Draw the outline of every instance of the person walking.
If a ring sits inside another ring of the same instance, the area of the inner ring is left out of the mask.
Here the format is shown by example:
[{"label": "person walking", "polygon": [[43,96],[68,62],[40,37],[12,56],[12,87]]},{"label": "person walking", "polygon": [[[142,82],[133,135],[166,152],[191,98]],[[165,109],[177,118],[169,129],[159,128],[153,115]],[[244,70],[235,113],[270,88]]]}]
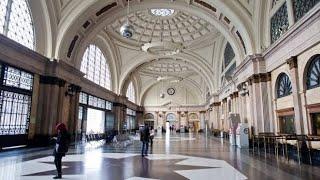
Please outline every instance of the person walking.
[{"label": "person walking", "polygon": [[54,138],[55,140],[55,146],[53,154],[54,158],[54,161],[56,168],[58,174],[52,179],[62,179],[62,157],[68,152],[68,148],[70,140],[70,136],[64,123],[59,123],[56,127],[57,135],[58,136]]},{"label": "person walking", "polygon": [[154,126],[151,126],[150,131],[150,145],[152,149],[154,136],[155,135],[155,131],[153,127]]},{"label": "person walking", "polygon": [[145,124],[145,125],[142,129],[140,133],[140,139],[142,142],[142,149],[141,153],[142,157],[147,156],[148,154],[148,148],[150,136],[149,128],[147,124]]}]

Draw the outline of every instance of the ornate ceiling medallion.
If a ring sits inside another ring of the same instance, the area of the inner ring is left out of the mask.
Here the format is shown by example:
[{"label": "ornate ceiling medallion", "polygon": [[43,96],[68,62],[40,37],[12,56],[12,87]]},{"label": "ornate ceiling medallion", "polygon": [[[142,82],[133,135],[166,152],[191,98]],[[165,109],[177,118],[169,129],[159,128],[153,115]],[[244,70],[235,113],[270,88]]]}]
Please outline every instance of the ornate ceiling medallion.
[{"label": "ornate ceiling medallion", "polygon": [[147,43],[142,46],[142,50],[146,52],[154,55],[167,56],[174,55],[180,53],[183,48],[183,47],[182,43],[168,42],[150,42],[152,43]]},{"label": "ornate ceiling medallion", "polygon": [[150,9],[151,14],[157,16],[163,16],[161,17],[172,16],[170,15],[174,14],[175,10],[173,9],[168,9],[162,8],[164,9]]}]

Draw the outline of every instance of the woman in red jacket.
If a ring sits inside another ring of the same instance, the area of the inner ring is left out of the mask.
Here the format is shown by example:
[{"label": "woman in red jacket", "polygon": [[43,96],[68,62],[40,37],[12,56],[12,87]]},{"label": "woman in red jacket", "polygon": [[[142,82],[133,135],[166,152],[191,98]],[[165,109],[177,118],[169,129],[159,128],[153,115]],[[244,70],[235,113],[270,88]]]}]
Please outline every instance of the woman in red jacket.
[{"label": "woman in red jacket", "polygon": [[53,153],[54,157],[54,161],[57,171],[58,175],[52,178],[55,179],[61,179],[62,177],[62,157],[68,152],[68,148],[70,140],[70,136],[64,123],[59,123],[56,127],[56,129],[58,133],[57,137],[55,139],[56,141],[54,151]]}]

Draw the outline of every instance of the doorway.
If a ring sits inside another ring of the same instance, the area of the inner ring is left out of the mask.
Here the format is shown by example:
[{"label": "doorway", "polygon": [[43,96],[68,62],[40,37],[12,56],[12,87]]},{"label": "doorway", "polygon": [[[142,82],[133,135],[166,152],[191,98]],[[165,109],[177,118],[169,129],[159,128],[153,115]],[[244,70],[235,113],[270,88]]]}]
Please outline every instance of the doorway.
[{"label": "doorway", "polygon": [[88,108],[87,113],[87,123],[86,134],[99,134],[104,133],[105,129],[105,112],[103,111],[90,108]]}]

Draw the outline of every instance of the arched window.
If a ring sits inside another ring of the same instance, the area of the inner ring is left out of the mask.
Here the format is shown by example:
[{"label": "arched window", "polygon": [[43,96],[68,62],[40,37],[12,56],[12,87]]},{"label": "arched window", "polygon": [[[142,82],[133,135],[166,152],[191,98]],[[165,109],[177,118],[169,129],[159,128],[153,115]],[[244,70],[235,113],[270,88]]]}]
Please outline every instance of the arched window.
[{"label": "arched window", "polygon": [[231,62],[233,60],[235,56],[235,54],[229,42],[228,42],[225,48],[224,55],[224,68],[226,68]]},{"label": "arched window", "polygon": [[100,49],[97,46],[93,45],[89,45],[86,50],[83,57],[81,65],[81,71],[86,74],[85,75],[86,78],[103,87],[109,90],[111,90],[111,78],[110,71],[108,63]]},{"label": "arched window", "polygon": [[229,42],[228,42],[224,50],[224,58],[222,63],[221,80],[221,86],[224,86],[225,80],[231,77],[232,77],[232,75],[236,69],[235,53],[234,52]]},{"label": "arched window", "polygon": [[135,103],[135,92],[134,87],[132,82],[129,83],[131,84],[129,84],[127,89],[126,96],[128,99],[130,101]]},{"label": "arched window", "polygon": [[0,33],[31,49],[34,49],[34,32],[32,20],[30,10],[28,4],[26,0],[1,0],[0,3]]},{"label": "arched window", "polygon": [[277,87],[277,98],[279,98],[287,96],[291,94],[292,94],[292,87],[291,82],[287,74],[283,73],[282,73],[278,76]]},{"label": "arched window", "polygon": [[310,64],[308,68],[306,80],[307,85],[307,89],[310,89],[315,88],[320,86],[320,55],[318,55],[314,57]]},{"label": "arched window", "polygon": [[169,113],[168,115],[167,113],[166,120],[167,121],[175,121],[176,119],[176,118],[175,114],[171,113]]}]

